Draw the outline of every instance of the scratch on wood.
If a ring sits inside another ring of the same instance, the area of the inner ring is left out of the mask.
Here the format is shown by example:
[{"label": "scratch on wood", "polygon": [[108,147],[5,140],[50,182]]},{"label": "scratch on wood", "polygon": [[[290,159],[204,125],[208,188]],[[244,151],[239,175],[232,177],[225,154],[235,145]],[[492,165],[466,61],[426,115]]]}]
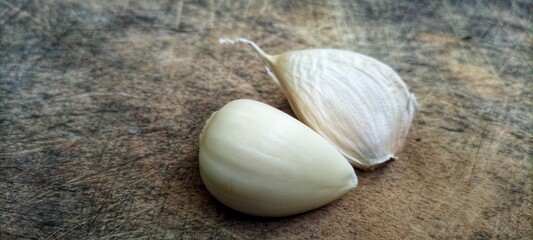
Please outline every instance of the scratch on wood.
[{"label": "scratch on wood", "polygon": [[183,6],[184,0],[179,0],[176,8],[176,14],[177,12],[176,21],[176,29],[179,29],[180,25],[180,23],[182,15]]}]

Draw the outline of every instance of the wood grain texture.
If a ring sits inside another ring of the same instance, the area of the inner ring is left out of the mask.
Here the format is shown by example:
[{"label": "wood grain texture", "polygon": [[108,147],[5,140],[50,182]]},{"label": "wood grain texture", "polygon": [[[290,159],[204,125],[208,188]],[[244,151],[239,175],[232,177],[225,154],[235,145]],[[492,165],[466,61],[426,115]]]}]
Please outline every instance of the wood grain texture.
[{"label": "wood grain texture", "polygon": [[[1,0],[0,6],[0,239],[275,239],[354,239],[533,239],[533,176],[532,17],[533,3],[529,1],[306,1],[302,2],[272,1],[78,1],[71,0],[19,1]],[[268,52],[274,54],[294,49],[325,47],[348,49],[372,56],[392,66],[419,97],[420,107],[400,159],[372,172],[358,172],[360,186],[326,207],[293,217],[268,219],[245,216],[223,206],[207,192],[199,176],[197,139],[204,122],[212,112],[234,99],[249,98],[265,102],[291,114],[287,101],[267,75],[253,52],[245,48],[217,45],[218,37],[246,37],[254,40]]]}]

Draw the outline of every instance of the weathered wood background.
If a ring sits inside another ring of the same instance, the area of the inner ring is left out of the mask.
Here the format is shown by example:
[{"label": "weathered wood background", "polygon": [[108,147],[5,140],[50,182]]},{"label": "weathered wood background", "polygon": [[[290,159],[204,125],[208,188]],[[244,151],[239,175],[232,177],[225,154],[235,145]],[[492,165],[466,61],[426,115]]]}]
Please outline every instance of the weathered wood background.
[{"label": "weathered wood background", "polygon": [[[0,0],[0,239],[285,239],[323,238],[338,239],[451,239],[533,239],[533,176],[532,17],[533,3],[527,0],[511,1],[303,1],[138,1]],[[419,98],[420,108],[400,159],[372,172],[357,171],[361,185],[337,201],[314,211],[288,218],[257,218],[237,213],[216,201],[203,186],[198,169],[198,136],[205,120],[213,112],[231,100],[245,98],[260,100],[291,114],[287,101],[266,74],[255,54],[249,48],[217,45],[218,37],[246,37],[254,40],[270,53],[280,53],[287,50],[320,47],[351,49],[378,58],[396,69]]]}]

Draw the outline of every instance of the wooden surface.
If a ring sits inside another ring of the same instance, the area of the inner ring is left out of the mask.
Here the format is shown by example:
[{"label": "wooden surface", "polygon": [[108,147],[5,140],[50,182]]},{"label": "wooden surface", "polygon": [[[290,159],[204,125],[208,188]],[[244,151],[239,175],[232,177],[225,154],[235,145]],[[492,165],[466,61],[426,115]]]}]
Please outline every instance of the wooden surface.
[{"label": "wooden surface", "polygon": [[[324,239],[533,239],[532,135],[533,117],[532,88],[532,1],[310,1],[295,3],[284,1],[19,1],[1,0],[0,9],[0,239],[305,239],[309,238]],[[320,209],[292,217],[271,219],[246,216],[224,207],[207,192],[198,174],[198,136],[207,116],[231,100],[249,98],[265,102],[291,114],[287,101],[267,75],[255,54],[249,48],[217,45],[218,37],[246,37],[255,41],[269,53],[275,54],[294,49],[333,47],[357,51],[378,58],[396,69],[419,98],[420,107],[400,159],[372,172],[356,171],[361,184],[340,199]]]}]

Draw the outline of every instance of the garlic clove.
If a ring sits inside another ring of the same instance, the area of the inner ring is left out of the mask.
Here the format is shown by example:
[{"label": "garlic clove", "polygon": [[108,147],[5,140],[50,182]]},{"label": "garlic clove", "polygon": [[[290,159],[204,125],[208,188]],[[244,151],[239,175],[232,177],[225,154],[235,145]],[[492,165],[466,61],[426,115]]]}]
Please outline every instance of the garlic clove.
[{"label": "garlic clove", "polygon": [[407,86],[394,70],[376,59],[357,53],[349,51],[332,49],[316,49],[293,51],[274,56],[266,54],[254,43],[245,39],[230,40],[221,38],[220,43],[226,44],[243,43],[252,46],[262,59],[270,76],[276,81],[287,98],[298,119],[313,129],[335,146],[350,162],[354,166],[365,170],[369,170],[390,160],[396,158],[403,145],[412,121],[416,106],[416,99],[414,94],[410,93]]},{"label": "garlic clove", "polygon": [[252,215],[273,217],[293,215],[320,207],[338,198],[357,185],[357,178],[353,169],[339,152],[333,146],[311,129],[292,117],[268,105],[256,101],[243,99],[230,102],[210,117],[200,135],[199,156],[201,177],[209,192],[222,203],[238,211]]}]

